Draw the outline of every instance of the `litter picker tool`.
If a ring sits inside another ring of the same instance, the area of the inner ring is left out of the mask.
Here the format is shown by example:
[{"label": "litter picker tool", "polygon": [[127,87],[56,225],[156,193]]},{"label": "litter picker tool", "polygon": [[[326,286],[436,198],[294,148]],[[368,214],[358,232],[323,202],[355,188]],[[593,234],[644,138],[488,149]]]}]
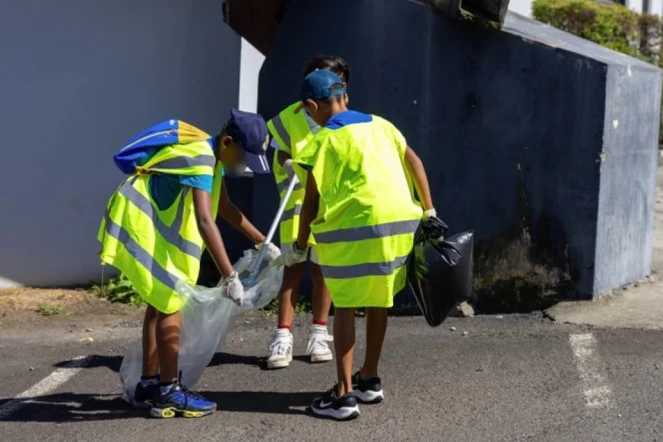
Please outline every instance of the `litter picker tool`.
[{"label": "litter picker tool", "polygon": [[298,177],[294,175],[289,184],[283,199],[269,230],[267,236],[260,249],[258,256],[255,261],[248,278],[242,280],[243,286],[251,287],[255,284],[257,277],[260,271],[262,262],[267,251],[267,246],[271,243],[290,198],[299,181]]}]

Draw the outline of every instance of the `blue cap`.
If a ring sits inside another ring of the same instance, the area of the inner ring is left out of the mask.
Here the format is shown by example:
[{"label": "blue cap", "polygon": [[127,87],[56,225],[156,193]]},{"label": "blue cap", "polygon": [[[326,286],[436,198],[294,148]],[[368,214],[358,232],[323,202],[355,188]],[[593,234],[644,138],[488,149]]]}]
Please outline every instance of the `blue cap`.
[{"label": "blue cap", "polygon": [[310,73],[304,80],[301,87],[300,98],[303,101],[310,100],[319,100],[331,97],[341,95],[346,93],[346,88],[341,78],[329,70],[323,69],[319,69]]},{"label": "blue cap", "polygon": [[231,116],[225,127],[225,133],[233,138],[233,139],[240,147],[244,149],[244,157],[247,167],[257,174],[265,174],[270,172],[270,168],[266,157],[266,153],[269,143],[269,131],[263,118],[259,115],[254,113],[244,112],[234,108],[231,112]]}]

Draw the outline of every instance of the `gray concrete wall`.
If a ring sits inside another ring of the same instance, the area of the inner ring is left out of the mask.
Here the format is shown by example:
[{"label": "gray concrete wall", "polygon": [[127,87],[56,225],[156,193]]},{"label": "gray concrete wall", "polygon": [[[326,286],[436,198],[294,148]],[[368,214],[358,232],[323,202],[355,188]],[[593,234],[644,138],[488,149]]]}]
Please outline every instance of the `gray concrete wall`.
[{"label": "gray concrete wall", "polygon": [[232,106],[237,106],[240,58],[240,39],[222,22],[220,0],[0,0],[0,98],[0,123],[2,130],[2,171],[0,178],[0,285],[75,285],[98,279],[100,272],[96,234],[107,200],[123,177],[113,164],[112,155],[126,140],[153,123],[169,118],[179,118],[212,132],[221,128]]},{"label": "gray concrete wall", "polygon": [[598,219],[595,282],[595,293],[603,293],[613,288],[639,280],[651,273],[654,242],[654,221],[656,198],[655,186],[659,156],[658,152],[661,76],[659,72],[646,71],[628,66],[610,66],[607,73],[607,88],[603,154],[600,163],[600,186]]}]

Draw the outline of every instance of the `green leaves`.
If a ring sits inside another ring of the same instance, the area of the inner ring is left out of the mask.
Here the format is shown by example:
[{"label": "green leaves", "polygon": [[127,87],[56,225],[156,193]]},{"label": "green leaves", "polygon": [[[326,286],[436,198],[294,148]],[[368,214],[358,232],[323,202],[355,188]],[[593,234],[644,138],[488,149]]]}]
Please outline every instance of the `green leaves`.
[{"label": "green leaves", "polygon": [[639,14],[619,4],[605,4],[587,0],[535,0],[532,6],[533,15],[535,19],[606,47],[636,57],[640,55],[640,43]]},{"label": "green leaves", "polygon": [[139,306],[146,304],[135,290],[128,278],[123,274],[121,274],[117,277],[110,280],[101,286],[97,285],[93,286],[93,290],[98,296],[106,298],[111,302],[116,303],[120,303]]},{"label": "green leaves", "polygon": [[38,307],[37,311],[44,316],[52,316],[60,314],[63,312],[63,308],[59,305],[55,305],[46,303],[42,303],[38,305]]}]

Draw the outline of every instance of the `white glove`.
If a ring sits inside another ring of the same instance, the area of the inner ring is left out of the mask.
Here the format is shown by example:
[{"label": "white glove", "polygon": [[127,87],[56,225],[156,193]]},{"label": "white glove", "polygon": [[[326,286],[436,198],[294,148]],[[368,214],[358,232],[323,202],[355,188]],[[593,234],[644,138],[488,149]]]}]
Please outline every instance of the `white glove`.
[{"label": "white glove", "polygon": [[296,175],[293,167],[294,163],[292,159],[289,159],[285,161],[284,160],[283,167],[288,177],[288,182],[292,181],[293,177]]},{"label": "white glove", "polygon": [[428,210],[423,213],[423,219],[426,220],[430,218],[438,216],[437,215],[435,208]]},{"label": "white glove", "polygon": [[221,280],[220,285],[222,288],[222,296],[228,298],[232,301],[239,306],[241,306],[243,302],[244,293],[244,289],[237,272],[233,272],[231,275]]},{"label": "white glove", "polygon": [[301,263],[306,261],[308,249],[309,248],[299,249],[296,242],[294,242],[291,249],[287,253],[283,254],[278,258],[271,263],[272,266],[281,266],[290,267],[296,264]]},{"label": "white glove", "polygon": [[[265,255],[265,259],[267,263],[269,263],[275,260],[281,256],[281,252],[279,248],[275,245],[272,243],[267,244],[267,249]],[[256,248],[259,252],[265,243],[261,243],[261,244],[256,245]]]}]

